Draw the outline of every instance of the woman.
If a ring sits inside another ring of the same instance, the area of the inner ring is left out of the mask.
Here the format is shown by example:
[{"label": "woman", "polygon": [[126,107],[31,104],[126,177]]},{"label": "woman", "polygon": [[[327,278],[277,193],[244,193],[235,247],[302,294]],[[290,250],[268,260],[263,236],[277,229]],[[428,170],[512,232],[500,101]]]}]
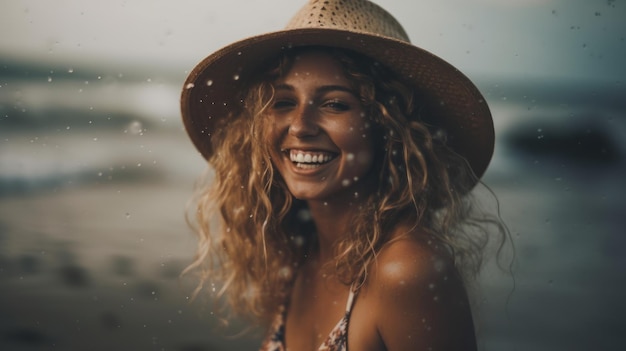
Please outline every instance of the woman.
[{"label": "woman", "polygon": [[197,65],[187,80],[182,97],[183,118],[190,137],[215,172],[208,187],[199,190],[195,218],[200,239],[196,260],[189,269],[200,269],[203,279],[219,285],[218,298],[225,297],[230,309],[269,328],[261,350],[471,350],[476,348],[473,323],[465,286],[478,271],[487,238],[487,225],[494,222],[473,212],[468,194],[485,170],[493,151],[493,127],[488,107],[473,83],[444,61],[410,44],[402,27],[386,11],[368,1],[311,1],[294,17],[286,30],[242,40],[218,51]]}]

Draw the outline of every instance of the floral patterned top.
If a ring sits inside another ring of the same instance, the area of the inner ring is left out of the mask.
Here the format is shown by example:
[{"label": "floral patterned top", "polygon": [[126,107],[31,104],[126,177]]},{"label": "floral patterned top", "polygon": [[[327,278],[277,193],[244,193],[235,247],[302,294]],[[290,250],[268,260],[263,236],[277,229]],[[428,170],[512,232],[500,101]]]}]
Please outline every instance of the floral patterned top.
[{"label": "floral patterned top", "polygon": [[[349,295],[344,316],[331,331],[325,341],[319,346],[318,351],[347,351],[347,334],[350,315],[355,295],[355,292],[351,288]],[[260,351],[286,351],[285,342],[285,328],[286,310],[284,306],[283,306],[277,315],[270,329],[270,333],[263,343]]]}]

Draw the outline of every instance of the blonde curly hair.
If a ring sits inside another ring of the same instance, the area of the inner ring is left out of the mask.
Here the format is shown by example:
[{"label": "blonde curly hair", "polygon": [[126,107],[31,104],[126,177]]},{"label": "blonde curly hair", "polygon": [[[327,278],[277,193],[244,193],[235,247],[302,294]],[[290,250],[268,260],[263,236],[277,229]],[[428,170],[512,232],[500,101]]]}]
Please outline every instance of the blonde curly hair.
[{"label": "blonde curly hair", "polygon": [[[228,118],[228,127],[216,131],[212,136],[214,154],[209,160],[212,170],[198,190],[191,222],[199,237],[197,252],[193,263],[185,270],[198,272],[200,281],[196,295],[208,281],[217,288],[214,298],[235,313],[263,325],[270,323],[278,309],[290,293],[290,284],[305,252],[316,244],[314,223],[307,218],[307,203],[292,198],[279,173],[274,169],[269,154],[269,145],[262,139],[266,134],[267,111],[274,98],[273,82],[288,72],[296,56],[308,48],[299,48],[277,57],[251,81],[241,97],[246,107],[241,111],[233,111]],[[358,285],[366,281],[368,268],[383,245],[389,241],[393,229],[400,223],[409,225],[446,248],[468,282],[479,272],[492,227],[496,228],[501,246],[505,239],[505,229],[498,219],[475,211],[472,200],[468,193],[478,180],[465,160],[446,146],[445,130],[438,129],[429,123],[420,106],[419,97],[414,90],[385,67],[364,56],[346,50],[326,48],[312,48],[326,51],[339,61],[358,95],[375,131],[377,190],[363,200],[361,211],[352,222],[354,230],[344,235],[335,246],[335,273],[344,284]]]}]

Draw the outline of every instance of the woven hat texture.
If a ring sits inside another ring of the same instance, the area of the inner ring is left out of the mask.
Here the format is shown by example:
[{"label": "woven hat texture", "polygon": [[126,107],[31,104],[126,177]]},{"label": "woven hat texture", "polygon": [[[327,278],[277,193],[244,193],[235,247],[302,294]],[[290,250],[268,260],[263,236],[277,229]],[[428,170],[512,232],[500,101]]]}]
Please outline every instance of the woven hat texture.
[{"label": "woven hat texture", "polygon": [[494,144],[494,130],[490,111],[484,98],[474,84],[457,69],[442,59],[412,44],[404,29],[392,15],[374,3],[363,0],[312,0],[305,4],[289,22],[285,29],[244,39],[231,44],[211,54],[194,67],[184,84],[181,99],[181,108],[184,125],[193,143],[205,158],[209,159],[213,152],[212,134],[219,128],[228,128],[228,111],[242,107],[243,102],[238,100],[239,93],[247,81],[266,60],[294,47],[309,46],[324,46],[348,49],[370,57],[396,72],[398,77],[415,88],[428,123],[445,130],[448,145],[467,160],[476,176],[480,177],[486,169],[492,156]]}]

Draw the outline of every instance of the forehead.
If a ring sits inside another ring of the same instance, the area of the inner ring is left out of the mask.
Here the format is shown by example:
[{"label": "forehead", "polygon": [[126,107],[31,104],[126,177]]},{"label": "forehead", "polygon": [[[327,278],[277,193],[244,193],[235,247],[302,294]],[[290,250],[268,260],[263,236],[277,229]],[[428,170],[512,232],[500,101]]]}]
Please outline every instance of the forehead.
[{"label": "forehead", "polygon": [[286,73],[279,81],[286,82],[319,81],[319,80],[330,81],[337,83],[350,84],[344,72],[343,67],[339,61],[329,53],[321,50],[310,50],[298,54],[294,57],[289,69]]}]

